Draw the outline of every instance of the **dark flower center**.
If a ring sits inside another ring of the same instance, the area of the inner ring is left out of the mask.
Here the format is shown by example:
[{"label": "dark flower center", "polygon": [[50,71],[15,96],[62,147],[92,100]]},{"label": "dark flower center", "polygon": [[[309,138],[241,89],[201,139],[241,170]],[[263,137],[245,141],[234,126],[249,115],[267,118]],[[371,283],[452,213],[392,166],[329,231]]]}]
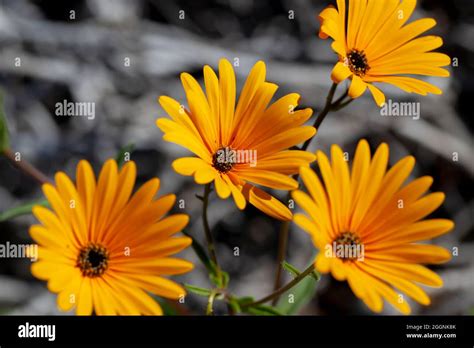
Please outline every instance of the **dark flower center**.
[{"label": "dark flower center", "polygon": [[352,49],[347,55],[347,63],[350,69],[355,75],[360,76],[364,76],[366,73],[370,68],[368,64],[367,58],[364,51],[362,50],[360,51],[356,49]]},{"label": "dark flower center", "polygon": [[101,275],[105,272],[108,267],[109,254],[106,248],[99,244],[90,243],[85,247],[82,248],[79,254],[78,258],[76,262],[76,267],[79,267],[83,275],[87,277],[97,277]]},{"label": "dark flower center", "polygon": [[337,257],[343,260],[353,260],[361,257],[360,253],[363,253],[363,246],[360,238],[357,234],[347,231],[349,232],[342,232],[334,241],[336,248],[339,249],[339,248],[344,252],[337,253]]},{"label": "dark flower center", "polygon": [[222,173],[226,173],[230,171],[233,167],[236,162],[236,157],[235,150],[228,146],[224,147],[220,147],[212,157],[212,164],[215,169]]}]

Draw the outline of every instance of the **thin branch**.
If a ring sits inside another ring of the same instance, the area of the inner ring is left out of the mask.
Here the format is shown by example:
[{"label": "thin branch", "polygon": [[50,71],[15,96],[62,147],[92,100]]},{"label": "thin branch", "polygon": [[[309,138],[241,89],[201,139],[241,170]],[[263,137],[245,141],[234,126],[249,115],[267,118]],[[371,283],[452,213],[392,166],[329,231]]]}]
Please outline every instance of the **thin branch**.
[{"label": "thin branch", "polygon": [[296,285],[308,275],[312,272],[314,271],[314,263],[312,263],[312,264],[290,282],[286,285],[280,288],[269,295],[261,299],[254,302],[242,305],[243,308],[262,304],[277,298],[284,293],[295,286]]},{"label": "thin branch", "polygon": [[50,179],[44,174],[32,165],[24,160],[16,160],[15,155],[10,148],[3,151],[3,154],[5,157],[11,164],[22,172],[31,177],[41,185],[50,182]]}]

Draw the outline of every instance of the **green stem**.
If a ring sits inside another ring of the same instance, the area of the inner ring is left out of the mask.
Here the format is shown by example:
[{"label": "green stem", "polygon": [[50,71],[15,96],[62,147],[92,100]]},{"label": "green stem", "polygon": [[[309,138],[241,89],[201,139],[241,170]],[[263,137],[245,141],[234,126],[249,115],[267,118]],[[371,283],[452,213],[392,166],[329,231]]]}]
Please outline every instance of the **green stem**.
[{"label": "green stem", "polygon": [[[278,249],[278,254],[277,256],[278,264],[275,277],[274,290],[278,290],[281,286],[282,276],[282,264],[286,256],[288,238],[290,221],[284,221],[281,225],[279,234]],[[278,299],[277,296],[272,303],[275,305]],[[289,194],[286,201],[290,198]]]},{"label": "green stem", "polygon": [[[338,84],[334,83],[333,83],[330,89],[326,99],[326,103],[322,111],[317,116],[313,125],[318,131],[320,126],[329,112],[330,112],[333,105],[332,103],[336,89],[337,89]],[[303,151],[307,149],[312,139],[311,137],[310,139],[306,140],[301,149]]]},{"label": "green stem", "polygon": [[[277,268],[275,277],[274,290],[276,290],[281,287],[282,269],[282,264],[286,256],[287,242],[288,241],[289,227],[290,223],[285,221],[282,224],[280,229],[277,262]],[[326,116],[330,111],[332,106],[332,102],[338,85],[335,83],[333,83],[329,91],[326,99],[326,103],[321,112],[316,118],[313,125],[317,130],[321,124]],[[305,142],[300,150],[306,150],[310,143],[312,139],[312,137]],[[347,92],[342,96],[336,100],[336,103],[342,101],[345,97]],[[298,180],[298,173],[294,177],[295,180]],[[290,199],[290,194],[288,194],[287,201]],[[274,303],[279,299],[275,298]]]},{"label": "green stem", "polygon": [[[340,104],[348,95],[349,90],[350,89],[346,88],[346,91],[337,99],[332,103],[331,110],[332,111],[334,110],[334,106],[336,106]],[[350,99],[352,99],[351,97]]]},{"label": "green stem", "polygon": [[216,268],[217,276],[220,280],[221,276],[221,269],[218,262],[215,246],[209,223],[207,214],[209,199],[211,188],[210,184],[206,184],[204,190],[204,194],[202,199],[203,205],[202,218],[203,222],[203,226],[206,238],[207,243],[207,247],[209,255]]},{"label": "green stem", "polygon": [[44,184],[50,182],[49,178],[44,174],[32,165],[27,162],[23,160],[16,160],[15,155],[11,149],[5,149],[2,153],[9,162],[15,167],[32,178],[40,184]]},{"label": "green stem", "polygon": [[213,289],[211,292],[211,294],[209,295],[207,307],[206,311],[206,315],[213,315],[213,307],[214,301],[218,293],[217,289]]},{"label": "green stem", "polygon": [[[348,96],[348,89],[337,99],[333,103],[333,101],[338,84],[333,83],[326,98],[326,102],[322,110],[315,119],[313,126],[318,130],[327,115],[333,110],[338,110],[347,105],[352,99],[352,98],[347,102],[342,103],[344,99]],[[290,222],[283,222],[280,229],[277,262],[278,260],[274,286],[274,290],[276,290],[281,286],[282,270],[282,264],[286,256],[286,251],[287,247]],[[300,150],[306,151],[314,137],[307,140],[300,149]],[[292,177],[296,180],[298,180],[299,175],[297,174]],[[291,198],[290,193],[288,193],[287,201]],[[276,296],[274,303],[279,299]]]},{"label": "green stem", "polygon": [[341,101],[341,102],[337,104],[335,102],[334,106],[335,105],[332,109],[333,111],[337,111],[343,108],[348,105],[354,100],[353,98],[349,98],[349,99],[343,102]]},{"label": "green stem", "polygon": [[243,308],[248,307],[250,307],[266,303],[267,302],[276,299],[278,299],[280,295],[281,295],[296,285],[308,275],[312,272],[314,271],[314,263],[311,264],[311,265],[300,274],[287,284],[285,286],[281,287],[269,295],[261,299],[254,302],[242,305]]}]

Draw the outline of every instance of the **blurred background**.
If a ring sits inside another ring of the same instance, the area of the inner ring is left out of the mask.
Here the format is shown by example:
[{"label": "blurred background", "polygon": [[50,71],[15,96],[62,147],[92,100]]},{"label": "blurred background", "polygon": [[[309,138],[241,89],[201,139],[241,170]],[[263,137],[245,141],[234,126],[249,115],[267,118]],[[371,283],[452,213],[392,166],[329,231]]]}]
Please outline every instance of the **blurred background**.
[{"label": "blurred background", "polygon": [[[47,1],[0,0],[0,79],[13,149],[50,176],[61,169],[74,176],[76,163],[82,158],[89,159],[97,172],[105,160],[116,155],[123,146],[134,143],[131,159],[137,162],[140,183],[156,175],[162,180],[162,193],[173,192],[186,203],[184,211],[191,215],[190,233],[202,241],[201,202],[195,197],[204,188],[173,172],[170,166],[173,159],[189,152],[176,145],[161,141],[162,134],[154,124],[155,119],[165,114],[156,101],[159,95],[168,95],[186,103],[178,74],[186,70],[201,81],[203,64],[216,67],[219,59],[225,57],[240,64],[236,69],[239,91],[252,65],[262,58],[267,64],[267,80],[279,84],[278,97],[290,92],[302,94],[301,105],[321,110],[331,82],[329,76],[336,59],[328,41],[317,38],[317,14],[330,2],[312,0],[207,0],[193,1],[129,0]],[[390,145],[390,164],[411,153],[418,160],[412,177],[431,175],[434,179],[432,190],[446,192],[446,203],[432,216],[454,219],[456,231],[435,240],[436,244],[460,250],[450,263],[433,268],[444,278],[445,286],[440,289],[427,289],[433,304],[425,308],[412,302],[413,314],[474,314],[474,247],[472,182],[474,171],[472,112],[474,49],[474,3],[470,0],[419,0],[414,17],[434,17],[439,24],[429,33],[441,36],[445,43],[441,50],[459,61],[458,67],[448,67],[452,77],[427,79],[444,90],[443,95],[422,97],[407,94],[386,85],[382,86],[388,98],[397,101],[421,102],[420,120],[404,117],[382,117],[368,92],[344,109],[328,116],[310,149],[327,149],[336,142],[352,155],[359,138],[367,138],[374,150],[383,140]],[[260,297],[272,291],[275,273],[279,224],[250,206],[241,214],[230,200],[222,201],[214,197],[210,206],[210,218],[221,264],[231,277],[230,290],[238,295]],[[29,272],[30,260],[0,258],[0,314],[57,314],[55,295],[48,292],[44,283],[34,279]],[[355,298],[345,282],[339,282],[326,275],[317,285],[315,298],[298,309],[299,314],[370,314],[365,306]],[[0,211],[42,198],[40,187],[0,157]],[[299,268],[304,268],[315,254],[309,237],[292,223],[287,259]],[[35,220],[30,215],[0,223],[0,243],[29,243],[28,228]],[[64,101],[95,102],[95,119],[55,116],[55,103]],[[192,273],[175,279],[202,287],[210,286],[205,270],[199,265]],[[190,313],[203,313],[206,299],[190,294],[185,301]],[[191,249],[181,254],[200,265]],[[390,305],[385,305],[384,314],[395,314]],[[456,151],[459,160],[452,161]],[[237,246],[240,255],[233,256]],[[282,199],[285,193],[275,192]]]}]

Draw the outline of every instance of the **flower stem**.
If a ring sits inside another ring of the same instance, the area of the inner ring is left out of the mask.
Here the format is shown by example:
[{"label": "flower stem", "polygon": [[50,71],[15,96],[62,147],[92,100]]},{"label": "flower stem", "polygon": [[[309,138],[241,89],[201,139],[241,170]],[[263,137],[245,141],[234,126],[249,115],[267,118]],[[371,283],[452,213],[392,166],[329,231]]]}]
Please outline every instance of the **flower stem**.
[{"label": "flower stem", "polygon": [[[333,100],[335,92],[337,88],[338,84],[334,83],[333,83],[330,89],[326,99],[326,103],[322,111],[317,116],[313,125],[318,131],[320,126],[329,112],[330,112],[332,107],[333,107]],[[312,139],[311,137],[310,139],[306,140],[301,149],[303,151],[307,149]],[[343,99],[338,99],[339,103]]]},{"label": "flower stem", "polygon": [[[348,104],[353,99],[351,98],[349,102],[342,102],[348,95],[348,89],[337,99],[333,103],[333,101],[338,84],[334,83],[333,82],[326,98],[326,102],[321,112],[317,116],[313,125],[318,130],[327,115],[333,110],[338,110]],[[275,291],[281,286],[282,264],[285,258],[288,241],[289,230],[290,222],[283,222],[280,229],[277,262],[277,268],[275,278],[274,289]],[[306,151],[314,137],[307,140],[300,149],[300,150]],[[292,177],[296,180],[298,180],[299,175],[297,174]],[[275,304],[279,296],[275,296],[273,303]],[[290,198],[290,192],[287,197],[287,202]]]},{"label": "flower stem", "polygon": [[[278,262],[277,269],[275,277],[274,290],[278,290],[281,286],[282,276],[282,264],[286,256],[287,244],[288,240],[289,228],[290,221],[283,221],[281,225],[279,233],[278,248],[278,253],[277,258]],[[273,303],[275,305],[279,297],[275,297]],[[289,194],[287,198],[287,202],[290,197]]]},{"label": "flower stem", "polygon": [[17,160],[15,155],[11,149],[5,149],[2,153],[9,162],[15,167],[24,173],[32,178],[40,184],[44,184],[50,182],[49,178],[35,167],[29,163],[23,160]]},{"label": "flower stem", "polygon": [[216,268],[217,276],[220,280],[221,276],[221,269],[219,265],[215,249],[215,245],[211,231],[208,220],[207,212],[208,208],[209,198],[211,192],[211,188],[210,184],[206,184],[204,190],[204,194],[202,199],[203,205],[202,218],[203,222],[203,226],[206,238],[207,243],[207,247],[209,255]]},{"label": "flower stem", "polygon": [[218,294],[217,289],[213,289],[211,292],[211,294],[209,296],[207,305],[206,310],[206,315],[211,316],[209,315],[213,315],[214,311],[213,307],[214,301],[216,297]]},{"label": "flower stem", "polygon": [[254,302],[242,305],[242,307],[251,307],[253,306],[262,304],[275,299],[278,299],[280,295],[281,295],[296,285],[308,275],[312,272],[314,271],[314,263],[312,263],[309,267],[305,269],[302,273],[297,276],[291,281],[287,284],[285,286],[281,287],[269,295],[261,299]]}]

